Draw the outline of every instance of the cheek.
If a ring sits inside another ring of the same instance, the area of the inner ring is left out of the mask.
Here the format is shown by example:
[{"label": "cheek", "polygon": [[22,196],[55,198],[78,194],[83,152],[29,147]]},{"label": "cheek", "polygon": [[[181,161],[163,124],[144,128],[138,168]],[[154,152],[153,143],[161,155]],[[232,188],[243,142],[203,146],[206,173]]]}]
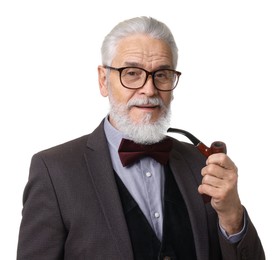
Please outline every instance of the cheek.
[{"label": "cheek", "polygon": [[171,93],[162,92],[161,94],[160,92],[160,98],[161,98],[163,102],[166,107],[170,107],[169,106],[173,99],[173,95],[172,91]]},{"label": "cheek", "polygon": [[121,104],[126,105],[131,98],[133,97],[134,92],[124,89],[126,88],[120,87],[113,87],[112,89],[111,87],[110,94],[111,98],[118,104]]}]

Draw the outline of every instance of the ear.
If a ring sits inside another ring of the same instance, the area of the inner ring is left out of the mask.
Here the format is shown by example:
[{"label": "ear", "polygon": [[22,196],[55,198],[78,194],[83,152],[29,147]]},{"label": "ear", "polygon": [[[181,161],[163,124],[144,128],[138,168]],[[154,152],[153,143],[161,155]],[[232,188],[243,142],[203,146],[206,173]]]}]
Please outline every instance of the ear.
[{"label": "ear", "polygon": [[98,76],[99,86],[100,92],[103,97],[107,97],[108,95],[107,79],[106,74],[106,69],[102,66],[98,66]]}]

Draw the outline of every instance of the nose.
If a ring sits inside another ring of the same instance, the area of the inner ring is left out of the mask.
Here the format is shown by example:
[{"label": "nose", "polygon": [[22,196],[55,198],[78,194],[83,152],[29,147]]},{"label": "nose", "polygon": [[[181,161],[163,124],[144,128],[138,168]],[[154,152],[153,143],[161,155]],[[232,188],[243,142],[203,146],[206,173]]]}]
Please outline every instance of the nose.
[{"label": "nose", "polygon": [[147,78],[146,82],[145,82],[144,86],[139,89],[139,93],[141,94],[145,94],[147,96],[152,96],[156,95],[158,91],[154,85],[152,77],[152,75],[149,75]]}]

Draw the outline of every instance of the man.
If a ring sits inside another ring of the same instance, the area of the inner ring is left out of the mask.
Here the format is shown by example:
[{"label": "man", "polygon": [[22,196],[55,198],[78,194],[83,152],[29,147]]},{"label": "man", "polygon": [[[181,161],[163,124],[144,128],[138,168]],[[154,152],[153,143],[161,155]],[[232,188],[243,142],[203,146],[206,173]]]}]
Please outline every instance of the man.
[{"label": "man", "polygon": [[[111,106],[109,114],[91,134],[36,154],[32,159],[29,180],[24,192],[24,206],[18,246],[18,259],[119,259],[123,260],[136,259],[197,259],[201,260],[236,259],[265,259],[264,252],[259,238],[246,210],[241,204],[237,189],[237,168],[229,157],[222,153],[213,154],[207,159],[191,144],[183,143],[166,136],[170,117],[170,105],[173,98],[173,90],[177,85],[181,73],[175,70],[178,56],[176,44],[170,31],[164,24],[152,18],[138,17],[119,23],[105,38],[102,48],[102,65],[98,69],[100,92],[104,97],[108,97]],[[140,145],[139,149],[146,147],[147,153],[142,150],[134,150],[132,141]],[[212,197],[210,203],[205,203],[201,197],[205,194]],[[156,151],[155,144],[162,145]],[[129,158],[131,151],[135,158]]]}]

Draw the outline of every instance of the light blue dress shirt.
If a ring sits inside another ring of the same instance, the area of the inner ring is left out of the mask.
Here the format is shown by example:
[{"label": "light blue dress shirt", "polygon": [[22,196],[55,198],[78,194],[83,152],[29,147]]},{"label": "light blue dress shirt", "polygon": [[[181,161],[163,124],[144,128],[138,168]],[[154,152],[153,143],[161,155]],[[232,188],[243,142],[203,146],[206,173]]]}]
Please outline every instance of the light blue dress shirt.
[{"label": "light blue dress shirt", "polygon": [[113,168],[139,206],[151,226],[160,240],[162,239],[163,213],[163,206],[162,204],[164,192],[164,183],[165,179],[164,170],[164,166],[153,159],[149,157],[144,158],[131,166],[123,167],[118,154],[118,149],[121,141],[124,137],[122,133],[116,130],[109,122],[106,118],[104,126],[105,133],[108,141],[109,150],[111,155]]},{"label": "light blue dress shirt", "polygon": [[[110,154],[114,171],[116,172],[130,193],[139,206],[151,226],[159,239],[162,240],[163,220],[164,183],[165,179],[164,166],[159,163],[155,160],[149,157],[144,158],[131,166],[123,167],[118,154],[118,149],[122,139],[126,137],[123,134],[112,126],[106,117],[104,124],[104,129],[106,137],[107,137]],[[232,243],[240,241],[244,234],[244,228],[240,233],[229,236],[226,233],[220,226],[221,233]]]}]

